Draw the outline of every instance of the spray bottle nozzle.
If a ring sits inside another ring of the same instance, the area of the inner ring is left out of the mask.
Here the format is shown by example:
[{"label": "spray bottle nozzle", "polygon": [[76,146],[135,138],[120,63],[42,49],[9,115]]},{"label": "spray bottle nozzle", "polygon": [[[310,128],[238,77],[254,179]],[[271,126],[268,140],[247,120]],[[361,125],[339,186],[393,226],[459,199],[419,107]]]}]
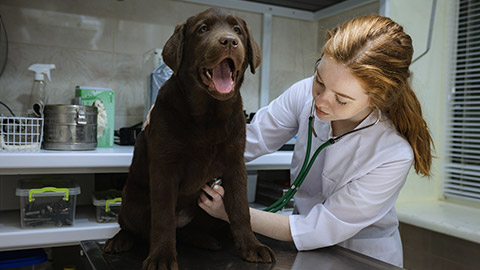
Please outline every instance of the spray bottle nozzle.
[{"label": "spray bottle nozzle", "polygon": [[46,84],[44,80],[44,75],[47,75],[48,79],[51,80],[50,73],[51,69],[55,69],[55,64],[33,64],[27,69],[34,72],[35,72],[35,78],[32,89],[30,97],[30,101],[27,110],[27,115],[35,117],[42,117],[44,107],[48,100],[48,96],[45,88]]},{"label": "spray bottle nozzle", "polygon": [[50,72],[51,69],[55,69],[57,67],[53,64],[33,64],[27,69],[34,72],[35,72],[35,80],[43,81],[44,79],[44,75],[48,75],[47,76],[50,82],[51,81]]}]

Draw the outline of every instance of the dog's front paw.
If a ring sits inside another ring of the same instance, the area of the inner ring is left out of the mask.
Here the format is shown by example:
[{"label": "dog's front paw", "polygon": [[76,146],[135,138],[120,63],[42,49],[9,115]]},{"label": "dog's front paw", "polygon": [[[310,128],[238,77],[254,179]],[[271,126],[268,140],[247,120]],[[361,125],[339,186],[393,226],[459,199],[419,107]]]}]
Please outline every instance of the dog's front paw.
[{"label": "dog's front paw", "polygon": [[142,268],[144,270],[178,270],[178,265],[175,257],[168,258],[154,254],[151,254],[144,260]]},{"label": "dog's front paw", "polygon": [[104,246],[104,250],[108,253],[116,253],[130,250],[133,246],[134,242],[134,238],[127,232],[123,230],[121,230],[112,238],[107,240]]},{"label": "dog's front paw", "polygon": [[276,261],[276,257],[274,252],[267,246],[262,244],[258,244],[258,245],[252,247],[244,250],[241,252],[244,259],[251,262],[270,263],[272,263]]}]

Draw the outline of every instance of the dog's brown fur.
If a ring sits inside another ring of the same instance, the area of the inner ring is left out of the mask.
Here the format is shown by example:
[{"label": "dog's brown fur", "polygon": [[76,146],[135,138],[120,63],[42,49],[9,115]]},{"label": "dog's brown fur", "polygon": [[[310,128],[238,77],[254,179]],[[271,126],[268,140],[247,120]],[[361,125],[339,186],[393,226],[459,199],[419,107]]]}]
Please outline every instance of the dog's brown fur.
[{"label": "dog's brown fur", "polygon": [[[244,259],[253,262],[272,262],[276,259],[272,250],[258,241],[251,229],[246,187],[247,176],[244,160],[245,136],[245,121],[239,89],[243,81],[245,71],[249,64],[252,74],[262,61],[260,51],[245,21],[221,9],[210,9],[189,18],[186,22],[176,27],[174,33],[166,43],[162,54],[165,62],[175,73],[161,88],[154,107],[151,112],[150,123],[137,138],[131,167],[123,193],[123,200],[119,220],[121,231],[105,244],[106,252],[121,252],[131,248],[136,235],[150,241],[149,257],[143,263],[143,269],[177,269],[176,254],[176,229],[185,225],[201,211],[197,203],[203,185],[213,178],[222,177],[225,192],[224,202],[234,241]],[[233,90],[229,91],[225,85],[219,87],[208,77],[218,70],[220,64],[225,71],[229,66],[235,82]],[[216,243],[204,242],[206,246],[215,247]],[[199,239],[199,235],[190,235],[192,239]]]}]

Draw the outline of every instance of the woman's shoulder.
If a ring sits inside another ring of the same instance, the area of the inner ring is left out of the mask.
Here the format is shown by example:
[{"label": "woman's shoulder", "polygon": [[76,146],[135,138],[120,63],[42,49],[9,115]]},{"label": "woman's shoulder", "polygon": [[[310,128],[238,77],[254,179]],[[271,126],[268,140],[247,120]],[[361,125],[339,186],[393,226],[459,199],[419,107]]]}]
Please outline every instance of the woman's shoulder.
[{"label": "woman's shoulder", "polygon": [[386,156],[409,159],[413,159],[414,157],[412,148],[408,142],[397,130],[393,124],[386,116],[383,120],[379,122],[379,131],[373,143],[377,144],[382,151],[381,152]]},{"label": "woman's shoulder", "polygon": [[352,165],[361,175],[366,174],[377,168],[405,168],[407,171],[414,159],[413,150],[409,144],[396,130],[389,120],[383,118],[378,124],[366,129],[357,136],[352,136],[350,139],[351,141],[347,148],[339,149],[340,151],[345,149],[344,159]]},{"label": "woman's shoulder", "polygon": [[[381,115],[381,120],[372,126],[360,131],[358,135],[349,135],[349,147],[355,149],[355,153],[365,159],[369,159],[369,157],[375,156],[377,161],[388,162],[401,159],[401,160],[405,160],[413,159],[413,151],[407,140],[398,132],[393,124],[386,115]],[[375,121],[377,116],[372,115],[368,117],[362,125],[363,126],[369,125]]]}]

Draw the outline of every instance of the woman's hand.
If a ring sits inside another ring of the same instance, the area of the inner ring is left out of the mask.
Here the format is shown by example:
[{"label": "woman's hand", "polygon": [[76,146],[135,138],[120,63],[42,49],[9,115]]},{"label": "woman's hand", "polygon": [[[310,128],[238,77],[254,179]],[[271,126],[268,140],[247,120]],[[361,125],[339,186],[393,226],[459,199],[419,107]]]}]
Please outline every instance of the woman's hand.
[{"label": "woman's hand", "polygon": [[152,104],[151,108],[150,108],[146,117],[146,119],[143,126],[144,128],[149,125],[150,120],[150,116],[152,111],[154,107],[154,104]]},{"label": "woman's hand", "polygon": [[[253,231],[278,240],[284,241],[293,242],[290,229],[289,216],[281,214],[267,212],[256,209],[250,208],[251,225]],[[198,205],[211,216],[221,219],[229,223],[229,219],[224,207],[223,198],[225,192],[222,186],[216,185],[213,189],[206,185],[202,187],[202,188],[205,193],[202,192],[198,201]],[[213,199],[209,199],[206,194],[207,194]]]},{"label": "woman's hand", "polygon": [[[219,185],[215,185],[213,189],[206,185],[202,188],[205,193],[201,193],[200,197],[198,200],[198,205],[206,212],[213,217],[224,220],[224,221],[229,222],[228,216],[225,210],[223,202],[224,191],[223,187]],[[209,199],[206,194],[207,194],[213,199]]]}]

